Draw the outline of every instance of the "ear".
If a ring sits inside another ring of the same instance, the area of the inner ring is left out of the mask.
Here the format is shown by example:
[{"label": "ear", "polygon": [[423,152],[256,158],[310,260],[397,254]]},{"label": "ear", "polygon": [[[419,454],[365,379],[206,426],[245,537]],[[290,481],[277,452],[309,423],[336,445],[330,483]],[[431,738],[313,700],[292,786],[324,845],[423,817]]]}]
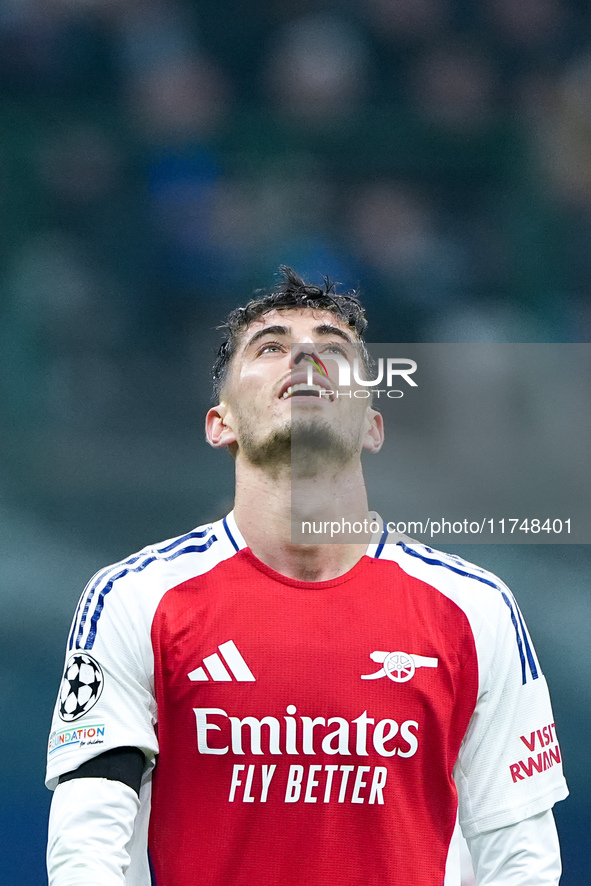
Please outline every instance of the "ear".
[{"label": "ear", "polygon": [[205,428],[207,441],[213,448],[230,447],[236,443],[236,436],[231,426],[231,416],[229,407],[223,402],[208,410],[206,417]]},{"label": "ear", "polygon": [[369,424],[363,444],[363,448],[373,453],[377,453],[381,448],[385,438],[383,417],[381,413],[371,408],[368,411],[368,418]]}]

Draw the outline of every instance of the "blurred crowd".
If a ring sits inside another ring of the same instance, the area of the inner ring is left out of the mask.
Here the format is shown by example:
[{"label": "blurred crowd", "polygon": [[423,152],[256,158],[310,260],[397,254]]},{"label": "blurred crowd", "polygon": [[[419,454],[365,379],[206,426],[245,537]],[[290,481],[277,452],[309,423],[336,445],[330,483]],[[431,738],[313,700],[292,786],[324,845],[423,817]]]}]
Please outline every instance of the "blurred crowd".
[{"label": "blurred crowd", "polygon": [[318,281],[324,273],[347,288],[359,286],[370,313],[369,339],[375,341],[589,341],[591,325],[591,12],[582,0],[363,0],[253,0],[4,0],[0,9],[0,383],[3,413],[19,421],[100,422],[121,401],[130,372],[141,380],[214,341],[212,329],[237,302],[269,283],[281,262]]}]

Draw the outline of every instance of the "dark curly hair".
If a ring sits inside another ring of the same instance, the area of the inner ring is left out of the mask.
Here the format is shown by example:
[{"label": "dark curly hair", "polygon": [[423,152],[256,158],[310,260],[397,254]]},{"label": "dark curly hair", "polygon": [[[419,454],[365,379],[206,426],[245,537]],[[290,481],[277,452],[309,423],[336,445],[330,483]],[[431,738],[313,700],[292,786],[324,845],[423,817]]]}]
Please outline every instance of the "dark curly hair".
[{"label": "dark curly hair", "polygon": [[[219,400],[232,358],[236,351],[242,334],[247,327],[271,310],[286,310],[294,308],[310,308],[328,311],[334,314],[355,333],[361,343],[367,322],[363,308],[355,292],[344,294],[336,292],[336,284],[325,277],[323,286],[307,283],[290,267],[283,265],[279,269],[282,279],[269,291],[259,290],[245,306],[236,308],[229,314],[225,323],[219,327],[225,334],[224,339],[218,350],[213,369],[214,398]],[[362,356],[364,363],[369,364],[369,359],[362,343]]]}]

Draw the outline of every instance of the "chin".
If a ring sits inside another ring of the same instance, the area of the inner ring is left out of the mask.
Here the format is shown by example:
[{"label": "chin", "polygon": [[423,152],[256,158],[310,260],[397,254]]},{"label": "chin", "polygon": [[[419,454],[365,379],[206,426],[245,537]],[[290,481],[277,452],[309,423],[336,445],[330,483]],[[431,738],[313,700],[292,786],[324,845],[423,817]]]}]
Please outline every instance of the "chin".
[{"label": "chin", "polygon": [[245,457],[252,465],[270,470],[288,467],[293,469],[299,477],[311,476],[324,469],[344,466],[358,456],[360,449],[358,441],[349,434],[344,434],[342,428],[336,428],[318,416],[307,412],[307,414],[292,415],[290,421],[275,429],[264,438],[258,438],[251,432],[244,432],[240,441],[240,449]]}]

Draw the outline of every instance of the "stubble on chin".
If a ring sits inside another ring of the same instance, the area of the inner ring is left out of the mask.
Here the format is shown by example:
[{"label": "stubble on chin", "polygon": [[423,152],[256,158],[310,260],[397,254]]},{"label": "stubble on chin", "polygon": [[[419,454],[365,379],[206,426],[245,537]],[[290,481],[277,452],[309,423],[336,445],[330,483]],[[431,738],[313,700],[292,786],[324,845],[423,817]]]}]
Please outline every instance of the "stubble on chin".
[{"label": "stubble on chin", "polygon": [[293,476],[304,477],[313,476],[325,468],[345,465],[357,456],[357,445],[343,433],[338,433],[332,426],[309,419],[300,419],[289,423],[275,430],[265,438],[258,438],[246,421],[239,443],[240,450],[251,465],[259,467],[276,476],[286,468],[290,469]]},{"label": "stubble on chin", "polygon": [[239,448],[245,458],[251,465],[273,471],[279,470],[282,466],[291,464],[291,427],[285,427],[277,430],[264,439],[257,438],[248,427],[244,429],[239,441]]}]

